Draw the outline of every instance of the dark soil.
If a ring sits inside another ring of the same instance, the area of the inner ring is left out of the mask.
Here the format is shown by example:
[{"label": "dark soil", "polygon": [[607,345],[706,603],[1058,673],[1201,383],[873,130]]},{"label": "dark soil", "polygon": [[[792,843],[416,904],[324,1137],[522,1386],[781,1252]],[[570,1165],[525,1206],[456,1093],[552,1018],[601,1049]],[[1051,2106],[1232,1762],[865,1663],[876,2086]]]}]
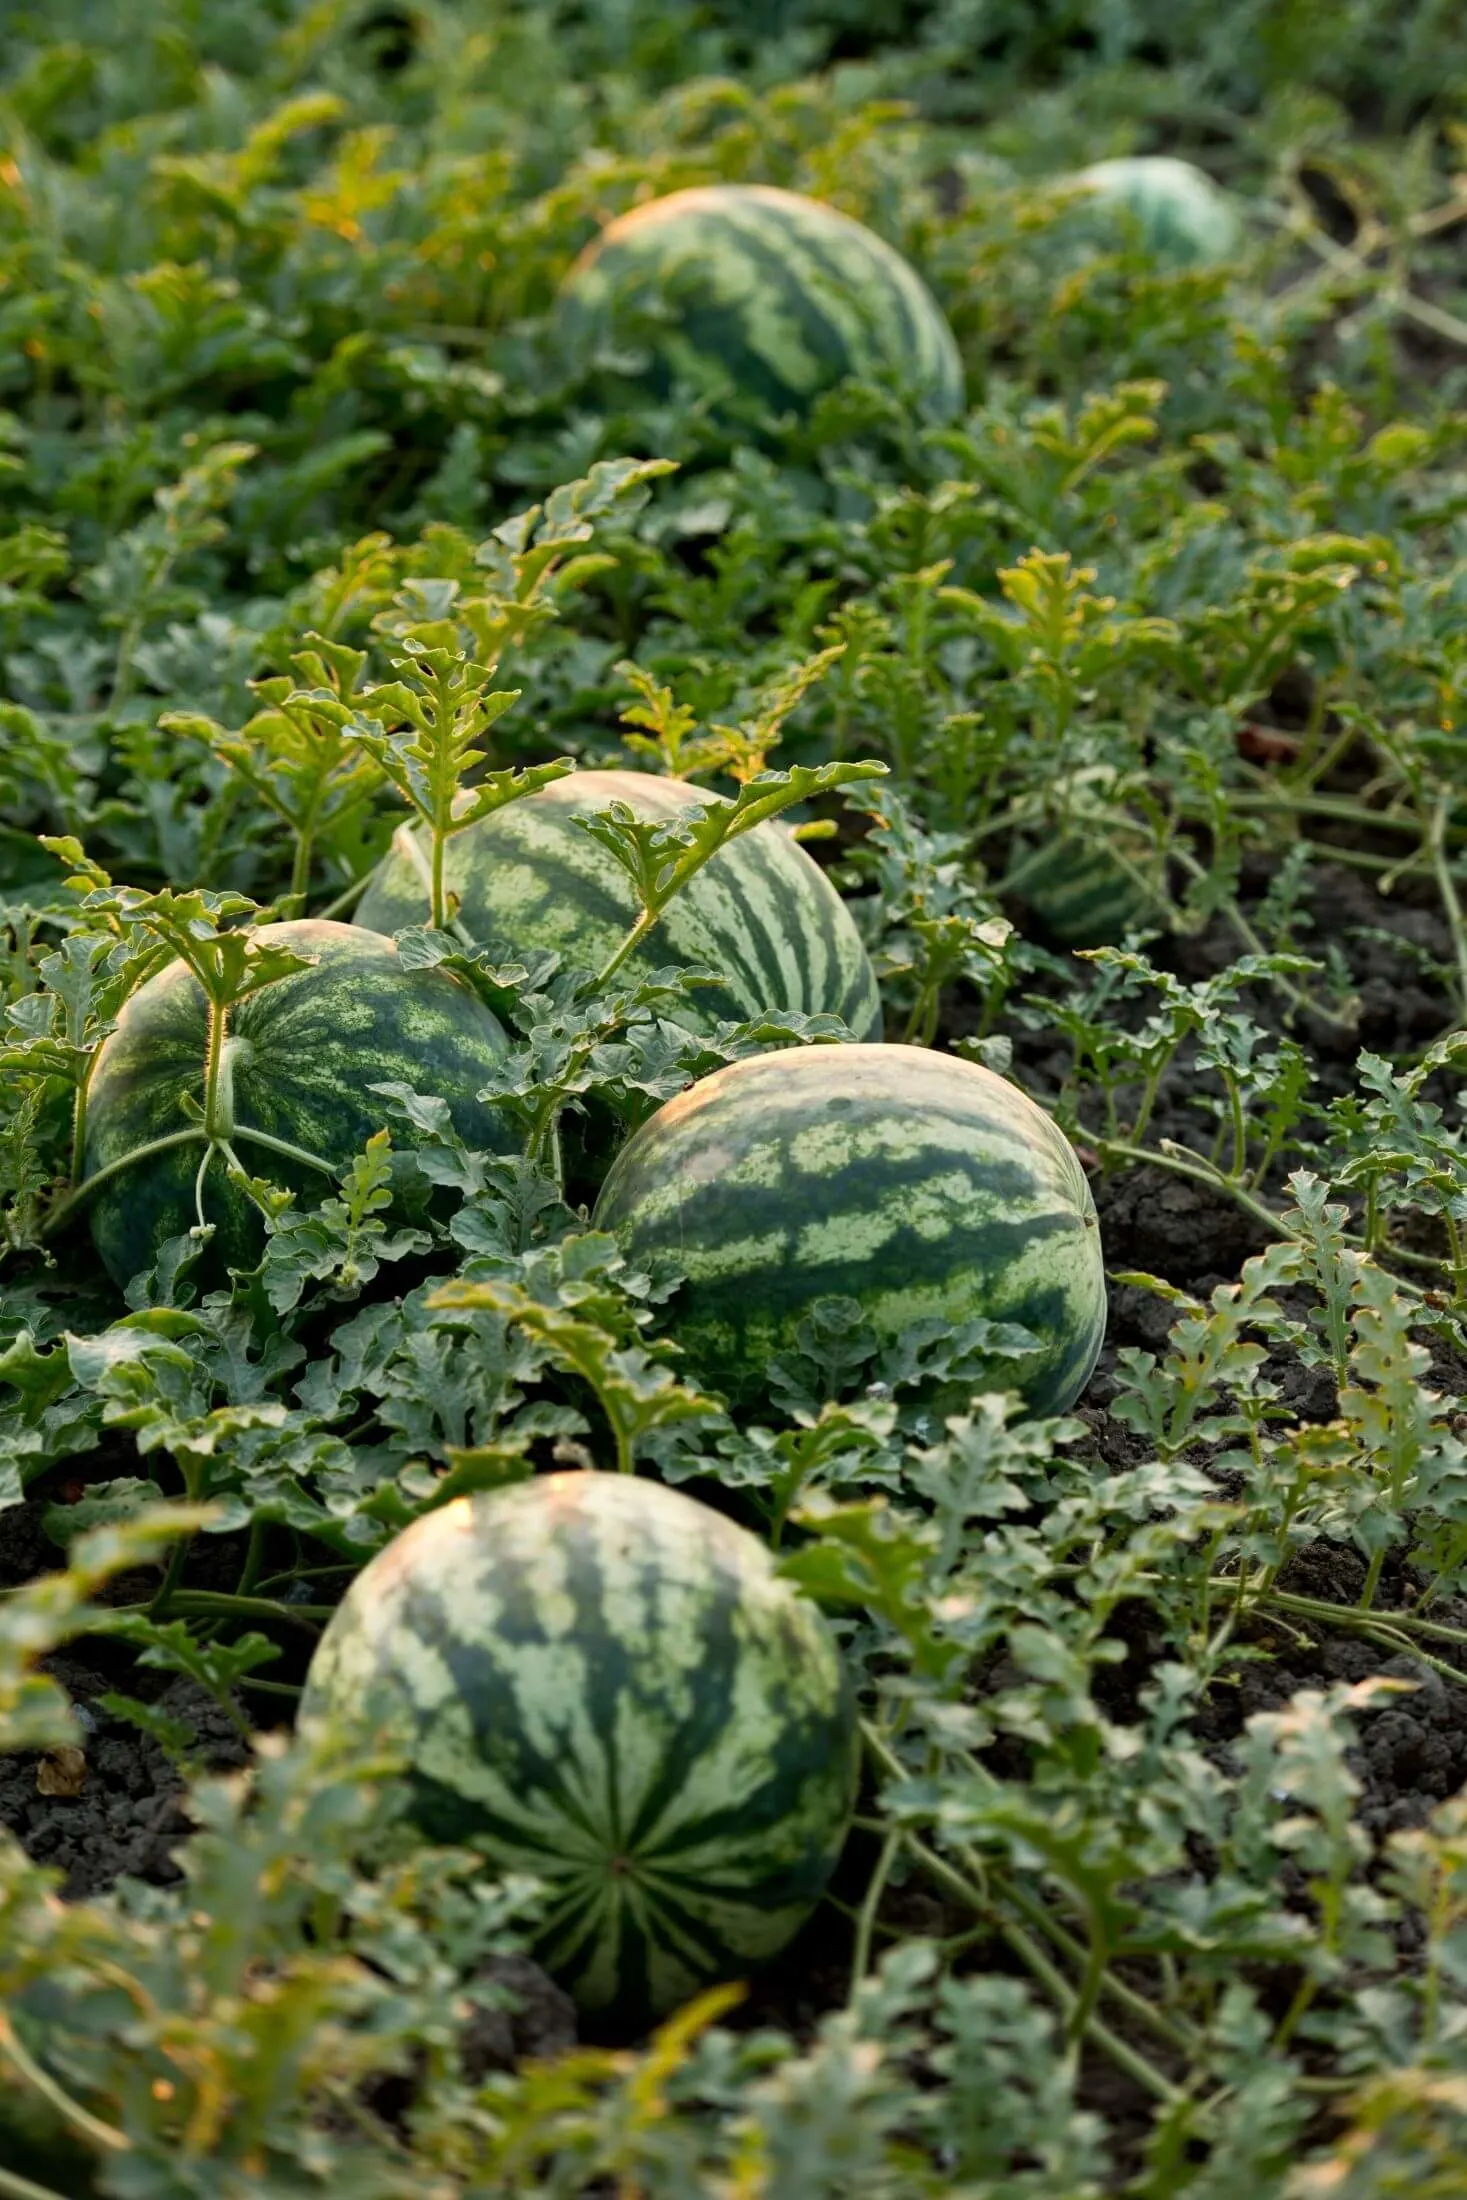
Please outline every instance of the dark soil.
[{"label": "dark soil", "polygon": [[[121,1646],[92,1640],[48,1665],[77,1702],[85,1733],[84,1772],[69,1794],[48,1760],[0,1757],[0,1817],[37,1860],[57,1867],[69,1896],[95,1894],[124,1874],[163,1884],[179,1876],[173,1852],[186,1830],[180,1773],[154,1742],[96,1700],[119,1688],[194,1728],[194,1758],[215,1768],[239,1765],[247,1754],[228,1715],[193,1684],[148,1673]],[[1435,1805],[1467,1782],[1467,1672],[1460,1687],[1407,1657],[1388,1660],[1352,1632],[1302,1623],[1287,1633],[1256,1630],[1228,1683],[1201,1712],[1199,1741],[1224,1757],[1251,1715],[1283,1706],[1294,1693],[1383,1672],[1412,1684],[1411,1692],[1364,1723],[1354,1769],[1361,1781],[1360,1821],[1375,1839],[1423,1823]],[[1450,1003],[1431,966],[1449,955],[1444,926],[1432,907],[1382,899],[1354,872],[1330,869],[1317,880],[1311,910],[1318,937],[1346,954],[1360,999],[1359,1027],[1347,1035],[1323,1026],[1307,1034],[1324,1088],[1342,1088],[1361,1046],[1389,1053],[1420,1046],[1450,1023]],[[1263,1228],[1224,1197],[1153,1166],[1094,1181],[1109,1268],[1150,1272],[1199,1295],[1228,1280],[1267,1241]],[[805,2037],[846,1992],[852,1926],[839,1908],[823,1905],[781,1963],[757,1982],[734,2022],[782,2025]],[[1176,1312],[1142,1287],[1113,1285],[1108,1346],[1080,1408],[1099,1458],[1119,1467],[1145,1456],[1144,1442],[1110,1414],[1117,1348],[1161,1349]],[[486,2069],[569,2043],[575,2032],[569,2006],[532,1963],[503,1978],[507,2010],[481,2020],[471,2049]],[[51,1490],[0,1514],[0,1589],[23,1582],[59,1562],[40,1524]],[[1322,1543],[1297,1555],[1287,1587],[1347,1606],[1358,1596],[1362,1564],[1350,1548]],[[944,1935],[970,1925],[917,1885],[893,1883],[881,1923],[899,1932]],[[1129,1654],[1114,1672],[1117,1717],[1143,1684],[1161,1646],[1138,1609],[1135,1626],[1117,1615]],[[1329,1419],[1335,1407],[1329,1376],[1284,1357],[1273,1371],[1300,1420]],[[1238,943],[1222,925],[1164,948],[1178,974],[1194,979],[1233,960]],[[1156,1123],[1162,1134],[1196,1138],[1195,1081],[1182,1069],[1163,1093]],[[1016,1035],[1024,1076],[1039,1085],[1064,1076],[1063,1052],[1042,1032]],[[854,1837],[833,1891],[844,1903],[858,1902],[871,1860],[864,1837]],[[1113,2073],[1096,2069],[1093,2105],[1124,2124],[1128,2107]],[[1443,1389],[1467,1389],[1467,1369],[1445,1360],[1434,1372]],[[128,1470],[100,1456],[77,1463],[89,1476]],[[249,1698],[254,1723],[271,1724],[275,1700]],[[200,1546],[195,1564],[206,1571],[225,1558],[217,1544]],[[1443,1621],[1467,1625],[1467,1602],[1440,1606]],[[1412,1591],[1387,1571],[1383,1601]],[[300,1678],[290,1651],[272,1676]],[[1003,1966],[1002,1950],[973,1958]]]}]

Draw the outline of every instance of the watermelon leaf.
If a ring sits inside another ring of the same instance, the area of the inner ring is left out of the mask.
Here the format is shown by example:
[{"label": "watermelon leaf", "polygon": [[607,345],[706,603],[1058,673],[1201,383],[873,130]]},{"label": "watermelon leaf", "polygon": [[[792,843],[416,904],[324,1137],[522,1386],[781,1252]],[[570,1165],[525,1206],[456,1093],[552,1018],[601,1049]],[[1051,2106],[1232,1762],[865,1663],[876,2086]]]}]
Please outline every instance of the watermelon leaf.
[{"label": "watermelon leaf", "polygon": [[[429,1304],[439,1308],[493,1308],[537,1340],[553,1360],[580,1377],[593,1389],[613,1436],[618,1472],[633,1473],[637,1458],[651,1438],[681,1426],[722,1420],[721,1404],[680,1383],[671,1369],[653,1360],[641,1344],[625,1345],[594,1320],[564,1307],[544,1304],[512,1281],[452,1282],[434,1293]],[[659,1342],[659,1353],[676,1349]]]},{"label": "watermelon leaf", "polygon": [[308,631],[304,647],[290,656],[297,678],[282,674],[249,683],[263,705],[237,733],[230,732],[198,712],[164,713],[159,730],[206,743],[254,796],[283,822],[292,835],[293,856],[288,897],[294,914],[303,914],[316,844],[323,834],[340,827],[373,799],[385,780],[382,768],[363,747],[346,739],[368,661],[367,653]]}]

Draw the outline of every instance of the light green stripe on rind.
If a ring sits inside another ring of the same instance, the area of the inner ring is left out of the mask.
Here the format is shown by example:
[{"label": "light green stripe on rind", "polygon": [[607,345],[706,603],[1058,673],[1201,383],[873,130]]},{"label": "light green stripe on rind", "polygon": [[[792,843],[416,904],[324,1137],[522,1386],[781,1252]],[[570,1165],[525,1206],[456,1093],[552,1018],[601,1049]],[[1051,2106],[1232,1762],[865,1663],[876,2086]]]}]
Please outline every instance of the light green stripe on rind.
[{"label": "light green stripe on rind", "polygon": [[609,225],[572,270],[565,286],[572,330],[608,330],[652,300],[670,320],[666,336],[652,335],[669,358],[708,357],[710,366],[779,408],[801,408],[847,374],[892,378],[942,418],[962,408],[962,364],[946,320],[919,276],[884,240],[829,206],[776,188],[719,184],[682,191],[635,210]]},{"label": "light green stripe on rind", "polygon": [[[851,915],[823,873],[780,823],[769,820],[721,849],[674,899],[629,967],[644,973],[670,964],[713,968],[723,980],[692,996],[690,1019],[705,1026],[787,1010],[840,1014],[862,1038],[880,1031],[880,1006],[874,972]],[[509,959],[538,950],[557,951],[571,968],[592,973],[606,963],[636,919],[637,905],[631,881],[609,853],[574,821],[620,800],[642,818],[672,817],[693,803],[709,808],[723,798],[687,783],[638,772],[584,770],[507,807],[449,841],[446,876],[462,922],[477,941],[495,945]],[[419,868],[400,853],[387,858],[358,908],[358,922],[385,932],[426,921],[428,906]]]},{"label": "light green stripe on rind", "polygon": [[995,1378],[1022,1391],[1034,1410],[1063,1411],[1083,1389],[1103,1339],[1105,1296],[1099,1234],[1089,1188],[1072,1148],[1050,1121],[1014,1087],[971,1064],[916,1048],[858,1046],[766,1057],[721,1071],[671,1102],[632,1139],[614,1164],[596,1208],[596,1225],[616,1231],[635,1262],[667,1257],[688,1279],[669,1307],[668,1324],[699,1380],[746,1404],[762,1395],[771,1357],[795,1344],[798,1324],[815,1299],[855,1298],[880,1339],[893,1342],[911,1324],[935,1320],[950,1328],[976,1318],[1019,1323],[1040,1339],[1040,1353]]},{"label": "light green stripe on rind", "polygon": [[659,1485],[594,1474],[553,1476],[443,1508],[408,1529],[356,1582],[320,1644],[302,1704],[302,1727],[351,1748],[383,1738],[409,1755],[414,1808],[434,1838],[475,1841],[498,1868],[533,1871],[550,1889],[541,1954],[587,2008],[634,2021],[661,2013],[711,1978],[744,1971],[782,1947],[817,1898],[845,1833],[854,1782],[853,1708],[839,1656],[820,1614],[779,1581],[763,1548],[721,1516]]}]

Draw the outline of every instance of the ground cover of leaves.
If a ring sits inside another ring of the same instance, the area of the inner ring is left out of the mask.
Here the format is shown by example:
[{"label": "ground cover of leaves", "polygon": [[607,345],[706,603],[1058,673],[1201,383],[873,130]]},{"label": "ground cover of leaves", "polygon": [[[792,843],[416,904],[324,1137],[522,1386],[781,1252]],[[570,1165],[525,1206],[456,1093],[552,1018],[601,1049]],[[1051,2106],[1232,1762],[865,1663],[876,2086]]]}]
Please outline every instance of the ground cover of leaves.
[{"label": "ground cover of leaves", "polygon": [[[0,68],[0,1200],[0,2063],[0,2194],[57,2195],[963,2195],[972,2200],[1453,2194],[1467,2147],[1467,1450],[1467,1176],[1457,1099],[1467,1020],[1462,713],[1467,43],[1449,8],[974,5],[807,0],[796,8],[62,5],[15,16]],[[678,1375],[670,1301],[585,1221],[612,1142],[691,1078],[762,1047],[839,1042],[827,1019],[697,1029],[687,980],[498,965],[437,924],[408,944],[478,984],[512,1034],[497,1098],[522,1153],[467,1152],[430,1094],[383,1093],[385,1131],[325,1202],[276,1208],[256,1271],[229,1279],[183,1236],[121,1298],[95,1263],[74,1181],[86,1067],[132,985],[182,944],[224,985],[227,936],[256,909],[343,912],[420,787],[380,683],[458,683],[428,771],[437,806],[567,756],[773,790],[848,897],[881,973],[888,1038],[954,1047],[1011,1074],[1058,1116],[1091,1171],[1112,1285],[1108,1347],[1073,1415],[1028,1423],[975,1370],[978,1339],[914,1333],[883,1354],[848,1302],[819,1306],[758,1413],[727,1417]],[[860,1691],[866,1760],[858,1822],[828,1903],[743,2001],[715,1992],[652,2039],[574,2041],[568,2008],[528,1958],[536,1892],[400,1840],[370,1877],[351,1863],[392,1796],[288,1745],[293,1696],[334,1597],[380,1540],[455,1489],[552,1464],[616,1462],[687,1485],[758,1529],[835,1618]],[[885,389],[846,384],[801,423],[726,425],[715,388],[638,399],[619,359],[566,350],[555,286],[600,222],[645,195],[708,179],[773,181],[833,199],[909,253],[952,318],[969,374],[963,420],[924,428]],[[1124,229],[1100,240],[1063,176],[1102,154],[1164,148],[1204,162],[1247,210],[1237,268],[1162,270]],[[1048,929],[1035,845],[1099,852],[1134,900],[1114,944],[1078,952]]]}]

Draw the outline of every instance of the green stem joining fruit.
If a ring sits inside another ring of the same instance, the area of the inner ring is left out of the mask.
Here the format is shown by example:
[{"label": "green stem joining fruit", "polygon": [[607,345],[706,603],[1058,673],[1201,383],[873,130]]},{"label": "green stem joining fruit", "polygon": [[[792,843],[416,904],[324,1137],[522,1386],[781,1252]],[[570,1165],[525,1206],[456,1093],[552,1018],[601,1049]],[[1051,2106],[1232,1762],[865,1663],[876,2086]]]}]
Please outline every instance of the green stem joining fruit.
[{"label": "green stem joining fruit", "polygon": [[202,1125],[191,1125],[183,1129],[146,1142],[101,1168],[79,1185],[52,1209],[41,1233],[44,1241],[61,1228],[75,1211],[88,1202],[99,1189],[142,1161],[151,1160],[164,1153],[203,1140],[206,1135]]},{"label": "green stem joining fruit", "polygon": [[211,1141],[228,1136],[233,1128],[233,1082],[227,1071],[227,1050],[228,1010],[225,1004],[212,1000],[207,1005],[206,1042],[203,1099],[205,1136]]},{"label": "green stem joining fruit", "polygon": [[132,2143],[125,2133],[96,2117],[74,2100],[56,2080],[34,2060],[19,2038],[10,2019],[0,2010],[0,2056],[9,2060],[23,2079],[71,2126],[94,2145],[117,2152],[130,2150]]},{"label": "green stem joining fruit", "polygon": [[431,830],[430,908],[432,925],[439,930],[446,929],[449,917],[445,875],[445,861],[447,841],[446,832],[435,822]]},{"label": "green stem joining fruit", "polygon": [[82,1182],[85,1166],[85,1154],[91,1081],[100,1053],[100,1048],[94,1048],[85,1065],[76,1085],[73,1102],[73,1120],[69,1183],[73,1189]]},{"label": "green stem joining fruit", "polygon": [[296,829],[294,855],[288,896],[297,911],[303,910],[308,896],[310,872],[313,854],[315,814],[313,806],[307,817]]}]

